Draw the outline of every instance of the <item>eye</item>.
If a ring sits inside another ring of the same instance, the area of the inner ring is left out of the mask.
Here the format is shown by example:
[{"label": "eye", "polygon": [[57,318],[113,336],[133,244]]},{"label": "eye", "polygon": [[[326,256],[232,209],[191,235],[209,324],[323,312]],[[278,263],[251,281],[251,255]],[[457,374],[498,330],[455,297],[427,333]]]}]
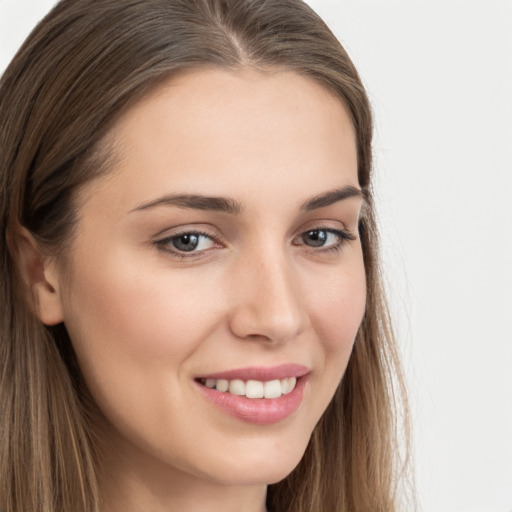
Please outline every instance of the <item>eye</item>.
[{"label": "eye", "polygon": [[330,245],[337,241],[335,234],[326,230],[320,230],[316,229],[307,232],[301,235],[301,239],[303,240],[305,244],[314,247],[320,247],[326,245]]},{"label": "eye", "polygon": [[355,240],[356,237],[351,233],[345,230],[328,228],[317,228],[307,231],[298,236],[294,241],[294,245],[305,245],[312,248],[322,248],[327,250],[332,249],[338,249],[349,240]]},{"label": "eye", "polygon": [[216,246],[218,246],[211,236],[200,232],[183,232],[158,241],[156,243],[159,247],[170,252],[176,253],[177,255],[185,253],[196,253],[207,250]]}]

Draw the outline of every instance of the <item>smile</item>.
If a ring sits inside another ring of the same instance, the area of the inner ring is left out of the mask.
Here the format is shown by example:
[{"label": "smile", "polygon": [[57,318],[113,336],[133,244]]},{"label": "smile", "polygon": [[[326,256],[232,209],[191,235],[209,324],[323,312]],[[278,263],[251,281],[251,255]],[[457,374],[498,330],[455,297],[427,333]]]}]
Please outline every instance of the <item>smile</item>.
[{"label": "smile", "polygon": [[304,390],[311,370],[303,366],[290,364],[271,368],[255,367],[228,371],[196,378],[195,380],[203,396],[220,411],[245,422],[261,425],[268,425],[284,420],[297,410],[302,402]]},{"label": "smile", "polygon": [[268,399],[276,399],[293,391],[296,385],[297,380],[295,377],[283,378],[285,379],[266,381],[251,380],[245,381],[238,379],[231,380],[221,379],[201,379],[200,383],[207,387],[220,392],[225,392],[239,396],[244,396],[251,399],[263,398]]}]

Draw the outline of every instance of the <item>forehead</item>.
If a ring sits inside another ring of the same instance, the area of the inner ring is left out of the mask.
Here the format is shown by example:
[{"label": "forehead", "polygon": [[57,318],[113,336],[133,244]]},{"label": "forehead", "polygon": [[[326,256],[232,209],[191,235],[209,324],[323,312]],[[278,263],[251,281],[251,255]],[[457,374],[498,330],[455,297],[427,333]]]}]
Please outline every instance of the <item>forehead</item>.
[{"label": "forehead", "polygon": [[[205,69],[185,72],[164,82],[125,113],[119,120],[109,135],[115,146],[116,160],[111,178],[125,189],[124,199],[139,202],[163,192],[186,193],[207,192],[211,195],[236,194],[249,187],[253,192],[287,188],[286,193],[291,194],[295,184],[299,185],[297,194],[308,195],[345,185],[357,186],[357,154],[354,128],[343,102],[311,79],[290,71],[261,72],[249,70],[235,72],[218,69]],[[323,180],[316,191],[314,182]]]}]

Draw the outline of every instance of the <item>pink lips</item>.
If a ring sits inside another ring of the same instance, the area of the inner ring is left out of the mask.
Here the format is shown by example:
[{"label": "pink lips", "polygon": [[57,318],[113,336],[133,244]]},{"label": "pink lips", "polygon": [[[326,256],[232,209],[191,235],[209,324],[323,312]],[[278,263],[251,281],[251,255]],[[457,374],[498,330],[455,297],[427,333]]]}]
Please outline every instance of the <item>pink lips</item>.
[{"label": "pink lips", "polygon": [[298,378],[310,372],[305,366],[294,364],[284,364],[273,367],[250,367],[231,370],[199,376],[199,378],[203,378],[232,380],[236,379],[245,380],[254,380],[267,381],[287,378],[288,377],[294,377]]},{"label": "pink lips", "polygon": [[[201,391],[206,398],[228,414],[243,421],[260,425],[266,425],[276,423],[283,420],[292,414],[299,406],[302,400],[304,388],[309,377],[309,369],[301,365],[291,364],[286,364],[274,367],[251,367],[214,373],[200,376],[196,381]],[[204,379],[220,379],[231,380],[238,379],[246,381],[251,380],[268,381],[287,378],[288,377],[297,377],[297,383],[293,391],[278,398],[270,399],[254,399],[235,395],[228,392],[221,392],[207,387],[198,382]]]}]

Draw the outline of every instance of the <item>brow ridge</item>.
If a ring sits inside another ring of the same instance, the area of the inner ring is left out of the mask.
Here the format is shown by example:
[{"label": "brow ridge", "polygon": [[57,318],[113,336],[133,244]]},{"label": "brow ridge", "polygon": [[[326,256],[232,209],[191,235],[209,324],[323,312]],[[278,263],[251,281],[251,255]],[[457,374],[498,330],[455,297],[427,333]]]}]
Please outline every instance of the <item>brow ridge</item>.
[{"label": "brow ridge", "polygon": [[315,196],[307,201],[302,205],[301,210],[305,211],[309,211],[330,206],[335,203],[354,197],[365,198],[366,196],[365,191],[353,186],[349,185],[347,186],[341,187]]},{"label": "brow ridge", "polygon": [[180,194],[176,195],[167,195],[136,207],[133,211],[138,211],[161,206],[176,206],[182,208],[186,208],[209,211],[216,211],[231,214],[239,214],[242,210],[240,203],[230,198],[216,197],[210,197],[201,195],[187,194]]},{"label": "brow ridge", "polygon": [[[215,211],[225,213],[239,215],[242,211],[242,205],[233,199],[222,197],[213,197],[191,194],[179,194],[175,195],[167,195],[145,203],[136,207],[132,211],[139,211],[161,206],[176,206],[180,208],[184,208],[208,211]],[[365,191],[353,186],[349,185],[332,190],[319,194],[308,200],[301,206],[301,211],[310,211],[321,208],[327,207],[333,204],[350,198],[357,197],[363,198],[366,196]]]}]

